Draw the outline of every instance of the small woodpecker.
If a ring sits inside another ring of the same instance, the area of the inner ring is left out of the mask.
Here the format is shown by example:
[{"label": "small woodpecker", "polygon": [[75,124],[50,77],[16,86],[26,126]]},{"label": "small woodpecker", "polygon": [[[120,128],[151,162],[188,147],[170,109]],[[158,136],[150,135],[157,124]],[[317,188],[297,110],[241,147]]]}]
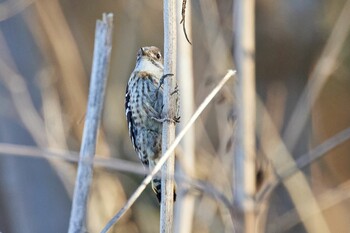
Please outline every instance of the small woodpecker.
[{"label": "small woodpecker", "polygon": [[[129,133],[133,146],[145,168],[152,170],[159,160],[162,154],[162,121],[164,121],[162,117],[163,101],[163,91],[162,84],[165,77],[170,75],[163,75],[163,59],[160,50],[156,47],[153,46],[149,47],[143,47],[139,49],[137,54],[136,65],[129,79],[126,90],[125,101],[125,110]],[[159,202],[161,201],[161,178],[158,176],[152,180],[152,189],[155,192]],[[171,121],[178,122],[179,118],[177,117]],[[174,201],[176,197],[175,188],[174,190]]]}]

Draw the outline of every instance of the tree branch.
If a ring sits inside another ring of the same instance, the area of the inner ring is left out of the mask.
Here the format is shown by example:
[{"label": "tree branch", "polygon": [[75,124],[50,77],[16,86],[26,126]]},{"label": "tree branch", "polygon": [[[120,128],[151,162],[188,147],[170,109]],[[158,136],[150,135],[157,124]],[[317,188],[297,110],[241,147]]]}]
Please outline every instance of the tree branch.
[{"label": "tree branch", "polygon": [[88,195],[92,180],[93,166],[93,160],[95,153],[96,147],[97,133],[100,122],[101,115],[105,90],[109,68],[111,50],[113,19],[113,14],[103,14],[103,20],[98,20],[96,24],[95,39],[93,63],[90,85],[90,90],[86,118],[84,127],[82,143],[80,153],[80,158],[73,199],[69,228],[68,233],[80,233],[86,231],[86,210]]}]

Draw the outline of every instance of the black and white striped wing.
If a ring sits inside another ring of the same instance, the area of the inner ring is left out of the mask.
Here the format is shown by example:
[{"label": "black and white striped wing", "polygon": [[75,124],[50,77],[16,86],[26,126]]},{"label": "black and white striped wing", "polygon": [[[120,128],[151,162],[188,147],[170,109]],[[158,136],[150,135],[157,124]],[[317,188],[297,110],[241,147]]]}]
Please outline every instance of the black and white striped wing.
[{"label": "black and white striped wing", "polygon": [[132,142],[133,146],[137,153],[137,151],[138,151],[136,143],[137,130],[136,130],[134,122],[132,116],[132,112],[130,99],[131,99],[129,88],[128,84],[126,88],[125,103],[125,111],[128,128],[130,138]]}]

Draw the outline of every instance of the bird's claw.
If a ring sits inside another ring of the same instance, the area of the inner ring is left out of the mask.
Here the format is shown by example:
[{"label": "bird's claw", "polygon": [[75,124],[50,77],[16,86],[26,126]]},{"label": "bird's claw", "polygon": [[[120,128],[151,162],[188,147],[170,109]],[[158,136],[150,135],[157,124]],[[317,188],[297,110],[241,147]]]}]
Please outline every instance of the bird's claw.
[{"label": "bird's claw", "polygon": [[161,123],[168,122],[175,124],[180,122],[180,117],[169,118],[165,117],[166,118],[160,118],[152,117],[152,119],[156,121]]},{"label": "bird's claw", "polygon": [[158,94],[159,90],[164,83],[165,78],[167,78],[169,76],[173,76],[175,75],[170,73],[168,74],[164,74],[160,79],[158,86],[156,90],[156,96],[158,96]]},{"label": "bird's claw", "polygon": [[176,84],[174,91],[170,93],[171,97],[173,94],[178,94],[179,90],[178,88],[178,84]]}]

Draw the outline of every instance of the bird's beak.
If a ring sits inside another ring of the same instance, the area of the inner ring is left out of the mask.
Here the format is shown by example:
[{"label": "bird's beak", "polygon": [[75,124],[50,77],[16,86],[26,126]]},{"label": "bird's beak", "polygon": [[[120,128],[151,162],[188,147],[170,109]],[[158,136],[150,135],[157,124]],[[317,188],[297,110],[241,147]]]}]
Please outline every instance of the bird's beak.
[{"label": "bird's beak", "polygon": [[140,49],[142,54],[142,56],[146,55],[144,50],[142,46]]}]

